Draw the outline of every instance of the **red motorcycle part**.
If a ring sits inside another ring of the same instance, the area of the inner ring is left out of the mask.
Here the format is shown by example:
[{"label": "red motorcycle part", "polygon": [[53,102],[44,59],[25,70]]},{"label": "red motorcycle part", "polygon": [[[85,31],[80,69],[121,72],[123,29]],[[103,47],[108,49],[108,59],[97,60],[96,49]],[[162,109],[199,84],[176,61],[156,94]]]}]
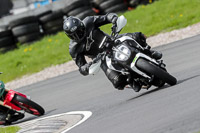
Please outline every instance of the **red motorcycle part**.
[{"label": "red motorcycle part", "polygon": [[34,115],[39,116],[43,115],[45,111],[44,110],[41,106],[34,102],[22,96],[16,94],[12,101],[13,103],[22,109],[26,112]]},{"label": "red motorcycle part", "polygon": [[45,111],[44,110],[41,106],[34,102],[28,99],[27,96],[21,93],[17,92],[13,90],[9,90],[6,95],[5,97],[4,104],[4,105],[8,105],[9,106],[13,109],[18,111],[23,110],[28,113],[39,116],[43,115]]},{"label": "red motorcycle part", "polygon": [[13,98],[15,95],[16,94],[17,94],[23,97],[27,98],[27,96],[21,93],[17,92],[13,90],[9,90],[6,95],[5,98],[3,105],[7,105],[11,107],[13,109],[19,111],[21,110],[21,108],[12,103]]}]

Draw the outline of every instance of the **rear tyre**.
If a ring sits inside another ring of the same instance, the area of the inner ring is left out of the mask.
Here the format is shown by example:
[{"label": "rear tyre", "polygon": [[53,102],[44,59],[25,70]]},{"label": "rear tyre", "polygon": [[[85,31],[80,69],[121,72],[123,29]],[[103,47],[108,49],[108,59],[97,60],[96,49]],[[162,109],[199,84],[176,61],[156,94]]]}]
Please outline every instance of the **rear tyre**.
[{"label": "rear tyre", "polygon": [[99,5],[104,2],[108,0],[93,0],[93,2],[97,5]]},{"label": "rear tyre", "polygon": [[68,5],[64,8],[62,10],[64,14],[67,14],[71,11],[77,8],[82,7],[83,7],[84,3],[82,0],[80,1],[74,1],[73,3],[73,1],[69,4],[71,5]]},{"label": "rear tyre", "polygon": [[15,44],[14,40],[12,36],[10,36],[6,37],[0,38],[0,48],[5,47],[11,46],[11,45]]},{"label": "rear tyre", "polygon": [[11,31],[12,30],[8,30],[8,29],[4,31],[0,31],[0,52],[3,53],[7,52],[8,50],[12,50],[10,49],[16,48],[15,41],[15,40]]},{"label": "rear tyre", "polygon": [[10,36],[12,36],[12,34],[11,30],[6,30],[4,31],[0,31],[0,38]]},{"label": "rear tyre", "polygon": [[136,63],[136,67],[137,65],[138,69],[146,73],[150,76],[154,75],[155,76],[165,82],[169,84],[170,85],[175,85],[177,82],[176,78],[171,75],[167,72],[160,68],[154,64],[151,64],[153,63],[147,61],[147,60],[140,58]]},{"label": "rear tyre", "polygon": [[126,4],[122,3],[123,4],[118,4],[111,7],[105,10],[106,13],[110,13],[113,12],[117,13],[122,12],[127,10],[128,8]]},{"label": "rear tyre", "polygon": [[102,2],[99,6],[100,9],[104,10],[109,9],[114,6],[120,4],[124,3],[124,0],[107,0],[109,1]]},{"label": "rear tyre", "polygon": [[43,115],[45,111],[44,110],[41,106],[34,102],[26,98],[16,94],[13,99],[12,101],[13,103],[21,108],[28,113],[38,116],[39,116]]},{"label": "rear tyre", "polygon": [[61,26],[56,26],[58,27],[54,27],[44,31],[44,34],[51,35],[56,34],[58,32],[63,30],[63,27]]},{"label": "rear tyre", "polygon": [[90,9],[90,7],[88,6],[84,7],[80,7],[73,10],[68,13],[68,16],[76,16],[77,14],[81,14],[80,13],[85,11],[86,10]]},{"label": "rear tyre", "polygon": [[41,17],[52,13],[52,10],[50,9],[42,9],[44,10],[40,9],[35,10],[39,12],[34,13],[36,14],[34,15],[38,18],[40,18]]},{"label": "rear tyre", "polygon": [[9,26],[12,28],[17,26],[26,24],[31,23],[38,22],[38,21],[37,17],[33,16],[27,16],[29,17],[25,17],[14,20],[9,23]]},{"label": "rear tyre", "polygon": [[28,23],[30,24],[22,25],[15,27],[12,29],[13,35],[17,37],[26,35],[34,32],[38,32],[39,33],[40,32],[39,25],[38,23]]},{"label": "rear tyre", "polygon": [[92,16],[96,14],[92,9],[89,9],[75,16],[81,19],[82,20],[88,16]]},{"label": "rear tyre", "polygon": [[39,32],[33,32],[35,33],[31,33],[23,36],[17,37],[17,40],[22,44],[32,42],[37,40],[40,39],[41,35]]},{"label": "rear tyre", "polygon": [[62,12],[52,12],[52,13],[45,15],[39,18],[40,23],[44,24],[50,22],[48,21],[56,20],[62,18],[63,18],[63,16]]},{"label": "rear tyre", "polygon": [[63,23],[63,19],[61,18],[59,19],[58,19],[51,21],[48,22],[43,25],[42,26],[42,27],[44,30],[48,30],[54,27],[62,27]]}]

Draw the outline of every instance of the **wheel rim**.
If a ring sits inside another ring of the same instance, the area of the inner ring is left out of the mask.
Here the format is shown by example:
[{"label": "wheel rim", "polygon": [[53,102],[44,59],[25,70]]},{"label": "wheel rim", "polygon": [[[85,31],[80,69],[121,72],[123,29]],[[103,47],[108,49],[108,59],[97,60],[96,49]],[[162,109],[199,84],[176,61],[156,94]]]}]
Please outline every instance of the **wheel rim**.
[{"label": "wheel rim", "polygon": [[40,115],[39,111],[35,109],[28,105],[18,101],[15,101],[15,103],[16,103],[18,107],[22,108],[25,112],[30,113],[34,115]]}]

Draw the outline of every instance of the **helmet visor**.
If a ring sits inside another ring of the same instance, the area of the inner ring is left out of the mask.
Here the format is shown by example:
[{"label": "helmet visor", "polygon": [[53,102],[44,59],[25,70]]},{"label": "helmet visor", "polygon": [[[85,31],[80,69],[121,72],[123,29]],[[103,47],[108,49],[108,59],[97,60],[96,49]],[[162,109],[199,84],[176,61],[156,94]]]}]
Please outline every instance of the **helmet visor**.
[{"label": "helmet visor", "polygon": [[77,30],[70,34],[68,32],[67,36],[73,40],[78,41],[82,40],[84,38],[85,34],[85,27],[83,26],[77,29]]}]

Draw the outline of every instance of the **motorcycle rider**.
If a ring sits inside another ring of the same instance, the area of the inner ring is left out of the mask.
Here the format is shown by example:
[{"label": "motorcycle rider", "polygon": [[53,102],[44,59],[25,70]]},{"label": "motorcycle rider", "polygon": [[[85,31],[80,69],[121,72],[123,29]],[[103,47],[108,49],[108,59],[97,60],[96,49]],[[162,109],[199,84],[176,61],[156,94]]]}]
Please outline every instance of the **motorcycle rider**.
[{"label": "motorcycle rider", "polygon": [[[0,104],[0,125],[8,125],[15,121],[19,120],[20,119],[24,118],[24,114],[16,111]],[[3,101],[2,95],[5,89],[5,86],[3,82],[1,80],[0,82],[0,100]]]},{"label": "motorcycle rider", "polygon": [[[93,59],[100,53],[99,45],[101,44],[102,40],[106,35],[106,33],[105,33],[98,28],[101,26],[111,23],[115,25],[118,18],[117,14],[113,13],[109,13],[105,15],[95,16],[90,16],[86,17],[83,21],[76,17],[70,16],[64,20],[63,28],[66,34],[71,40],[70,39],[69,50],[70,54],[78,67],[81,74],[85,76],[89,74],[89,68],[92,64],[92,62],[87,63],[85,57],[86,56],[87,56]],[[101,67],[105,74],[112,83],[114,87],[120,90],[123,90],[126,85],[128,84],[127,80],[127,76],[123,75],[120,73],[109,69],[105,62],[106,61],[102,61]],[[158,59],[162,58],[162,54],[161,53],[156,51],[150,50],[151,47],[146,43],[146,39],[144,35],[140,32],[137,32],[133,33],[126,33],[126,35],[131,37],[134,39],[145,48],[146,53],[150,55],[153,58]],[[136,81],[134,81],[131,85],[136,92],[140,91],[141,87],[140,83]]]}]

